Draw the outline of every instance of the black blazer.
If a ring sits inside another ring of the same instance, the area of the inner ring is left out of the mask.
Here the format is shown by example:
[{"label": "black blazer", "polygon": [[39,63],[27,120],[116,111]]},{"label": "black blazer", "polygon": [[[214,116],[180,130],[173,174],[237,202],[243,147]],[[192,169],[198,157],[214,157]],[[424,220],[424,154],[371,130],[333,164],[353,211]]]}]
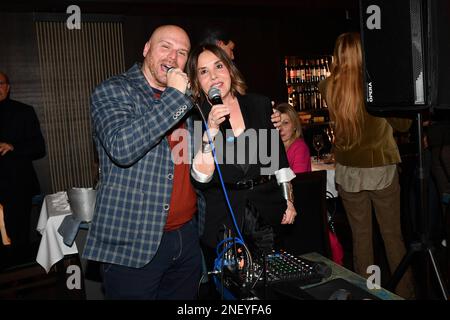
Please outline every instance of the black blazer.
[{"label": "black blazer", "polygon": [[[227,144],[226,148],[222,148],[216,141],[218,158],[225,160],[219,166],[224,182],[229,183],[255,178],[261,175],[261,168],[270,168],[271,174],[282,168],[290,168],[283,144],[271,121],[272,108],[270,100],[266,97],[255,94],[237,95],[246,128],[244,133],[248,134],[250,129],[255,133],[258,141],[256,146],[254,140],[246,146],[246,155],[252,149],[251,155],[246,157],[245,165],[236,164],[236,152],[243,152],[242,148],[236,148],[244,138],[243,133],[233,142]],[[242,226],[243,216],[247,202],[255,206],[262,216],[269,224],[276,225],[280,224],[286,208],[286,202],[275,179],[271,182],[257,186],[252,189],[240,190],[228,190],[228,195],[239,226]],[[221,187],[218,173],[216,168],[212,180],[208,183],[200,183],[192,179],[194,186],[204,194],[206,201],[206,209],[205,230],[202,236],[202,240],[208,247],[215,247],[218,242],[223,239],[224,224],[228,228],[234,230],[230,213]],[[258,129],[273,129],[275,134],[273,143],[276,148],[272,150],[270,133],[265,140]],[[201,107],[206,119],[211,109],[209,103],[205,102]],[[228,148],[234,148],[234,163],[230,164],[230,155]],[[267,163],[268,158],[275,160]],[[258,157],[261,152],[265,157]]]},{"label": "black blazer", "polygon": [[10,99],[0,102],[0,142],[5,142],[13,145],[14,150],[7,153],[3,156],[0,156],[0,198],[5,196],[5,194],[12,194],[23,193],[22,196],[31,196],[40,192],[38,180],[31,161],[41,158],[45,155],[45,142],[41,132],[39,122],[33,107],[24,104]]}]

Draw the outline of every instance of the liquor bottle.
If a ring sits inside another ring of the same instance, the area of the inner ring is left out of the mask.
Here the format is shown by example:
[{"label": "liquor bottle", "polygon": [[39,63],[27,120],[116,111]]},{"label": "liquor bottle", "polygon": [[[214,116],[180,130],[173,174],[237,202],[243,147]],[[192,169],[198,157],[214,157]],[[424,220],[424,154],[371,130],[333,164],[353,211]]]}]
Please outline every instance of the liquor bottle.
[{"label": "liquor bottle", "polygon": [[311,60],[310,69],[311,67],[311,82],[317,81],[316,80],[316,71],[315,60]]},{"label": "liquor bottle", "polygon": [[309,65],[309,61],[307,60],[305,60],[305,67],[306,81],[307,83],[311,82],[311,70]]},{"label": "liquor bottle", "polygon": [[327,77],[329,77],[331,73],[330,70],[328,58],[325,59],[326,76]]},{"label": "liquor bottle", "polygon": [[290,61],[289,78],[290,84],[294,84],[295,83],[296,73],[296,72],[294,64],[294,59],[295,58],[291,57]]},{"label": "liquor bottle", "polygon": [[310,107],[311,109],[315,109],[317,108],[316,103],[316,95],[314,89],[314,85],[312,82],[309,87],[310,99]]},{"label": "liquor bottle", "polygon": [[300,83],[304,83],[306,82],[306,78],[305,67],[303,59],[301,59],[300,62]]},{"label": "liquor bottle", "polygon": [[304,111],[313,113],[317,110],[326,109],[327,106],[323,96],[318,89],[318,83],[330,75],[330,68],[332,60],[332,56],[327,56],[311,57],[310,59],[306,59],[295,56],[285,56],[285,67],[287,86],[287,96],[289,104],[293,106],[296,111]]},{"label": "liquor bottle", "polygon": [[305,110],[304,98],[303,85],[299,85],[301,86],[298,86],[298,102],[299,108],[298,106],[298,111],[302,111]]},{"label": "liquor bottle", "polygon": [[290,100],[292,101],[292,105],[296,111],[299,111],[299,97],[298,92],[297,92],[295,87],[293,87]]},{"label": "liquor bottle", "polygon": [[316,102],[316,108],[318,109],[322,109],[322,97],[317,85],[314,88],[315,92]]},{"label": "liquor bottle", "polygon": [[316,77],[315,81],[317,82],[320,81],[320,60],[318,59],[316,59],[316,65],[315,63],[316,73]]},{"label": "liquor bottle", "polygon": [[292,95],[291,97],[293,89],[293,87],[292,86],[288,86],[288,103],[291,105],[293,105],[292,100]]},{"label": "liquor bottle", "polygon": [[296,59],[295,68],[296,73],[296,77],[295,81],[296,83],[300,83],[301,74],[300,69],[299,59]]},{"label": "liquor bottle", "polygon": [[326,78],[327,76],[327,72],[324,60],[322,57],[320,60],[320,80],[322,80]]},{"label": "liquor bottle", "polygon": [[288,84],[289,84],[289,69],[288,62],[288,58],[286,55],[285,60],[285,83]]},{"label": "liquor bottle", "polygon": [[304,110],[309,110],[310,108],[310,98],[309,85],[310,84],[306,83],[303,88],[303,90]]}]

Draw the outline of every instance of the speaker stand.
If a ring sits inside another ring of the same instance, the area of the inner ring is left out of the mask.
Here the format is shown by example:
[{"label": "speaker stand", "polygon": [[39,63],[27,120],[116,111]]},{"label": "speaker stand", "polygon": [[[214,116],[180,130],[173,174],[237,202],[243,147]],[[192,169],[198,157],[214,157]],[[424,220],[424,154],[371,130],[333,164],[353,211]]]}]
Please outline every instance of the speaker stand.
[{"label": "speaker stand", "polygon": [[420,241],[415,241],[409,246],[408,250],[396,269],[388,283],[387,288],[395,293],[395,287],[403,276],[411,262],[414,255],[421,252],[426,253],[430,260],[444,300],[448,300],[448,294],[443,282],[439,267],[434,256],[434,247],[430,239],[428,218],[427,214],[428,208],[427,185],[428,181],[424,170],[422,146],[422,117],[420,112],[417,113],[418,139],[418,144],[419,166],[418,170],[419,176],[420,208],[419,212],[420,212],[421,223],[418,224],[422,226],[420,233]]}]

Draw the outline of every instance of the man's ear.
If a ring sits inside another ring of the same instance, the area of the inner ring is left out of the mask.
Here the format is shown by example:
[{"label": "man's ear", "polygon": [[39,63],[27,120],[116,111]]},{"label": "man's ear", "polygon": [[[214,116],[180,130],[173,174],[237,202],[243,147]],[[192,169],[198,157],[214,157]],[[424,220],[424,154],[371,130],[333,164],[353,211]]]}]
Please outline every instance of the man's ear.
[{"label": "man's ear", "polygon": [[150,49],[150,42],[152,41],[148,40],[150,41],[147,41],[144,47],[143,52],[143,57],[146,57],[147,54]]},{"label": "man's ear", "polygon": [[224,42],[221,40],[217,40],[216,43],[217,46],[221,48],[224,48],[222,47],[226,46]]}]

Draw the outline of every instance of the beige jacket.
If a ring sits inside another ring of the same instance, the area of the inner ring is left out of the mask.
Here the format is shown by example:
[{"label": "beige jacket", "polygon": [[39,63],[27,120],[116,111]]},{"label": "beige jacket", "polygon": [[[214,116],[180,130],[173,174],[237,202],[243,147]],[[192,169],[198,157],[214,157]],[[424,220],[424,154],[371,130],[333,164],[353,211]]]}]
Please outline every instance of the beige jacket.
[{"label": "beige jacket", "polygon": [[[411,127],[412,119],[394,118],[383,118],[370,115],[364,107],[363,131],[360,144],[348,150],[343,150],[335,147],[335,160],[342,165],[354,167],[367,168],[399,163],[401,160],[398,148],[393,136],[394,129],[405,133]],[[319,83],[319,88],[324,98],[327,86],[327,79]],[[331,109],[334,107],[327,102],[328,108]]]}]

